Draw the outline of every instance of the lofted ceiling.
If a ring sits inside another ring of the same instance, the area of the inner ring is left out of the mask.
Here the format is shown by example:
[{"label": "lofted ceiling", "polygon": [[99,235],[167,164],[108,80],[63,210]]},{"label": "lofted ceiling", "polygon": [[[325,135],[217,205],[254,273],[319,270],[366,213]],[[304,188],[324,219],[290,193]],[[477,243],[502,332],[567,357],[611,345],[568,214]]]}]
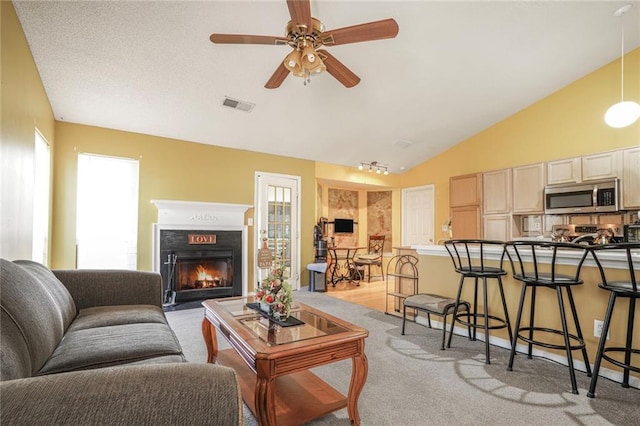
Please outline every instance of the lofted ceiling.
[{"label": "lofted ceiling", "polygon": [[[362,79],[357,86],[347,89],[328,73],[313,76],[310,84],[305,86],[302,79],[289,75],[278,89],[264,89],[265,83],[291,49],[285,46],[213,44],[209,40],[210,33],[223,33],[283,36],[289,16],[286,0],[237,1],[13,1],[57,120],[355,167],[358,163],[376,161],[387,166],[392,174],[409,169],[620,57],[621,21],[612,15],[622,4],[635,4],[624,17],[625,52],[640,47],[640,1],[401,1],[311,0],[311,11],[329,30],[393,17],[400,27],[396,38],[325,48]],[[255,104],[250,113],[222,106],[225,96]],[[620,100],[616,92],[610,102]]]}]

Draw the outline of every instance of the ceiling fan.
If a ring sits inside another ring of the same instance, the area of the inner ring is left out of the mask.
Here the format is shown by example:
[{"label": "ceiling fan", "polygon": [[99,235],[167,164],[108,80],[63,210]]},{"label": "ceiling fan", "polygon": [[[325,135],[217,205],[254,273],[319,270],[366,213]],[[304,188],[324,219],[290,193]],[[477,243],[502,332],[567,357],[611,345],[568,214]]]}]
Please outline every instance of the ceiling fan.
[{"label": "ceiling fan", "polygon": [[278,88],[290,73],[303,78],[305,85],[309,82],[312,74],[326,71],[348,88],[355,86],[360,82],[360,78],[328,52],[320,47],[392,38],[398,34],[399,28],[397,23],[393,18],[326,31],[322,22],[311,16],[310,0],[286,0],[291,18],[286,27],[286,33],[285,37],[273,36],[231,34],[211,34],[210,38],[211,42],[221,44],[250,44],[287,45],[293,48],[266,83],[265,88],[271,89]]}]

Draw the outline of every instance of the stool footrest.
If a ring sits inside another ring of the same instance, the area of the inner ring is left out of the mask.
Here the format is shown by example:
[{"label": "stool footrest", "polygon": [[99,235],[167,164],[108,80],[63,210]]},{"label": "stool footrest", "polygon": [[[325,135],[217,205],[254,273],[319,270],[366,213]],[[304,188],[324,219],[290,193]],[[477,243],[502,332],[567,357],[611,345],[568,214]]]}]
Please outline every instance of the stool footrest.
[{"label": "stool footrest", "polygon": [[[522,332],[535,331],[557,334],[558,335],[564,336],[564,332],[561,330],[553,329],[542,327],[523,327],[518,330],[516,330],[517,338],[525,342],[535,345],[551,349],[566,350],[566,345],[554,344],[533,339],[526,337],[521,334]],[[572,340],[579,343],[568,347],[572,350],[577,350],[585,348],[585,341],[574,334],[568,333],[568,337]]]},{"label": "stool footrest", "polygon": [[630,370],[635,372],[640,373],[640,367],[634,366],[615,359],[610,356],[606,355],[607,352],[611,352],[640,355],[640,349],[627,348],[623,347],[610,347],[603,350],[602,358],[615,365],[621,368]]},{"label": "stool footrest", "polygon": [[[467,317],[467,313],[460,313],[455,316],[455,321],[468,327],[478,328],[485,329],[484,323],[480,324],[475,324],[462,319],[463,318]],[[507,321],[503,318],[492,315],[487,315],[487,318],[500,322],[499,324],[494,325],[490,325],[485,328],[492,329],[501,329],[507,327]],[[469,317],[473,317],[484,320],[485,316],[483,313],[469,313]]]}]

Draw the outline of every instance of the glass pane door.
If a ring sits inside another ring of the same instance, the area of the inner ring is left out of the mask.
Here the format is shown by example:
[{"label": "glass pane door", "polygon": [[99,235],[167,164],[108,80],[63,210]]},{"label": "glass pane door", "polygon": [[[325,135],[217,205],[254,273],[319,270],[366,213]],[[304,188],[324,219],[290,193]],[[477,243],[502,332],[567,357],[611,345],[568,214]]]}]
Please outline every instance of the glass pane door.
[{"label": "glass pane door", "polygon": [[267,237],[268,248],[272,250],[274,261],[274,266],[285,270],[285,277],[290,277],[291,269],[291,192],[291,188],[272,185],[268,185],[268,210]]}]

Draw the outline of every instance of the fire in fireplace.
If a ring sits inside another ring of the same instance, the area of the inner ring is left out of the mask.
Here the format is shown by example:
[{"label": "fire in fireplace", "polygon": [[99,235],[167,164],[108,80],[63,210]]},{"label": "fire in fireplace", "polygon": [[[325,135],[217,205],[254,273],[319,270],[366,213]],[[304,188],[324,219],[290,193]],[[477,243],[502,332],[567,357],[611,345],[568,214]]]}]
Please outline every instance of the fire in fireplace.
[{"label": "fire in fireplace", "polygon": [[242,295],[242,231],[198,231],[175,229],[160,230],[160,270],[165,286],[165,304]]},{"label": "fire in fireplace", "polygon": [[201,289],[225,287],[229,287],[233,281],[233,269],[232,258],[228,258],[220,260],[213,258],[178,258],[176,272],[176,291],[185,291],[197,289]]}]

